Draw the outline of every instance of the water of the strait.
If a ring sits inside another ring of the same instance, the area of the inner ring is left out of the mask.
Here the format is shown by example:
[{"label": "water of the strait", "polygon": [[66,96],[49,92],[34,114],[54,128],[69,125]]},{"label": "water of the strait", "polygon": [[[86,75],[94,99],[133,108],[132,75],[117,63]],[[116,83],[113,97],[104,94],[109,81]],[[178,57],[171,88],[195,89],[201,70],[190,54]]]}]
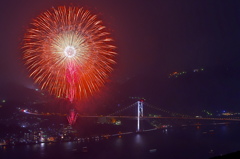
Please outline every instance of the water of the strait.
[{"label": "water of the strait", "polygon": [[120,139],[118,136],[108,138],[108,139],[79,142],[49,143],[42,143],[31,145],[1,146],[0,149],[0,158],[3,159],[124,159],[131,159],[135,158],[140,159],[207,159],[211,157],[234,152],[240,150],[240,123],[232,123],[230,124],[197,126],[175,127],[164,129],[160,129],[142,133],[134,133],[126,135],[122,135]]}]

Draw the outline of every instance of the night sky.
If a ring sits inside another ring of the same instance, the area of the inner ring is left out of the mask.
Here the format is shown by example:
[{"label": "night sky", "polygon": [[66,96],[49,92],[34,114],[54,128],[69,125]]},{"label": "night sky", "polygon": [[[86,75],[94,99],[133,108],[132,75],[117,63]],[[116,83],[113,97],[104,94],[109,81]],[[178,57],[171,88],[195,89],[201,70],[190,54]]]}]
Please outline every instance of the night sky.
[{"label": "night sky", "polygon": [[[13,84],[19,84],[29,88],[33,87],[32,80],[28,78],[26,68],[23,66],[21,48],[22,38],[32,19],[51,7],[56,7],[60,5],[71,5],[85,8],[98,15],[99,18],[103,20],[104,25],[109,29],[117,47],[117,64],[111,78],[111,84],[109,84],[108,93],[117,90],[121,97],[138,95],[147,97],[152,102],[156,104],[158,99],[161,99],[159,103],[170,109],[187,109],[187,107],[205,108],[209,107],[218,109],[223,108],[235,109],[240,108],[240,84],[239,86],[240,72],[240,1],[231,0],[219,1],[202,0],[190,1],[178,0],[172,1],[156,0],[50,0],[5,0],[0,2],[1,39],[0,46],[0,72],[1,76],[0,83],[0,87]],[[168,79],[168,74],[177,71],[189,71],[197,68],[204,68],[206,72],[198,75],[188,75],[184,78],[176,79]],[[215,96],[216,91],[221,93]],[[121,86],[122,90],[118,90]]]}]

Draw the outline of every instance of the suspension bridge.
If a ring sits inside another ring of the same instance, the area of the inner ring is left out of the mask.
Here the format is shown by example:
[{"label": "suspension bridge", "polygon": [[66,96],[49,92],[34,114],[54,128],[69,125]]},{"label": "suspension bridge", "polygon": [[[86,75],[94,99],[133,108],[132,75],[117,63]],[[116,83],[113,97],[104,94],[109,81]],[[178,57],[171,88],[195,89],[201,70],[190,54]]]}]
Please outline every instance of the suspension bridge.
[{"label": "suspension bridge", "polygon": [[[28,114],[37,115],[45,115],[49,116],[50,115],[55,115],[66,116],[71,126],[77,118],[79,117],[82,118],[99,118],[103,117],[108,118],[124,118],[133,119],[137,120],[136,124],[137,126],[137,130],[135,131],[141,131],[141,121],[145,119],[175,119],[196,120],[204,120],[225,121],[240,121],[240,117],[229,117],[225,118],[219,117],[205,117],[193,116],[172,112],[149,104],[143,100],[138,100],[138,101],[128,106],[116,111],[113,113],[106,115],[83,115],[76,113],[70,112],[70,114],[49,113],[41,113],[31,112],[25,109],[20,109],[20,111]],[[157,111],[162,113],[169,114],[168,116],[156,115],[151,115],[148,113],[144,113],[146,108],[150,108],[155,111],[154,114]],[[134,115],[128,113],[131,108],[135,112]]]}]

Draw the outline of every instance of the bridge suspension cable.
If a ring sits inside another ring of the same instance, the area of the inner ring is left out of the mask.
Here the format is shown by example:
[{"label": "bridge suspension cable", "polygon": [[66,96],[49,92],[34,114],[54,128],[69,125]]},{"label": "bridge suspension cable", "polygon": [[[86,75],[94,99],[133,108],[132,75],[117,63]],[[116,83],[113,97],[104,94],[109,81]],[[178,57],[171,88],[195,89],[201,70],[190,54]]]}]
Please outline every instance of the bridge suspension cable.
[{"label": "bridge suspension cable", "polygon": [[120,113],[132,107],[137,106],[138,103],[136,102],[126,107],[122,108],[122,109],[107,115],[108,116],[113,116],[117,114],[118,113]]},{"label": "bridge suspension cable", "polygon": [[157,110],[165,113],[170,114],[173,116],[189,117],[191,117],[193,116],[178,113],[172,112],[168,110],[163,109],[152,105],[145,102],[144,101],[144,106]]}]

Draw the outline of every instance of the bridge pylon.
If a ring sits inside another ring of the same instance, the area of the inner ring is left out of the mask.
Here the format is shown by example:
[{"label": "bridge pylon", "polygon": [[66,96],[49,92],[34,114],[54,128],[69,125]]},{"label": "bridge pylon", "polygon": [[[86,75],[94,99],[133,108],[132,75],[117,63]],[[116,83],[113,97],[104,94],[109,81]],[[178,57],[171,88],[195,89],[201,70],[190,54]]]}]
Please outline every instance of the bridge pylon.
[{"label": "bridge pylon", "polygon": [[140,130],[140,118],[143,117],[143,101],[145,100],[140,100],[137,102],[138,106],[138,111],[137,124],[137,132],[141,131]]}]

